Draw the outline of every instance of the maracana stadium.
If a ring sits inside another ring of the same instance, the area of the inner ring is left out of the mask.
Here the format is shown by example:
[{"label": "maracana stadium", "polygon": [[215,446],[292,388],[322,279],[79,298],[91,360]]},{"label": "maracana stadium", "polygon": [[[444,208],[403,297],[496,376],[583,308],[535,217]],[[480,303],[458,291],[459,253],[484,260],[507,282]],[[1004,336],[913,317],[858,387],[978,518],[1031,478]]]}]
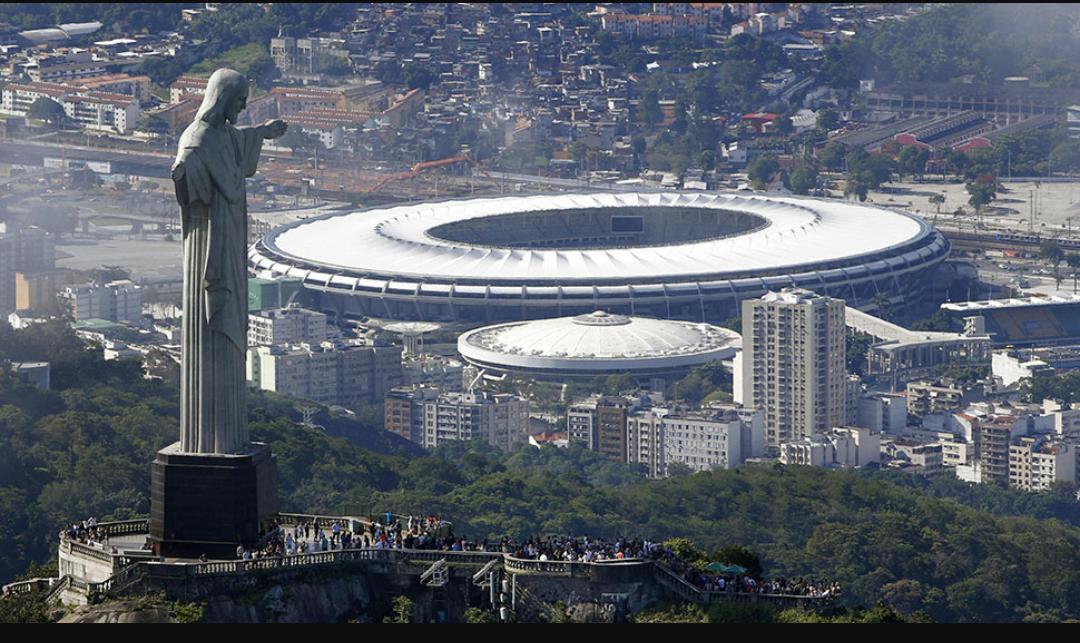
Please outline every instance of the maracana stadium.
[{"label": "maracana stadium", "polygon": [[844,299],[852,306],[870,310],[884,297],[894,306],[924,298],[934,270],[950,253],[946,238],[927,223],[907,213],[844,201],[749,194],[635,191],[490,197],[416,203],[325,214],[276,228],[249,249],[249,261],[257,278],[299,278],[318,308],[344,316],[477,323],[573,316],[601,310],[616,314],[720,323],[738,314],[738,302],[791,285]]}]

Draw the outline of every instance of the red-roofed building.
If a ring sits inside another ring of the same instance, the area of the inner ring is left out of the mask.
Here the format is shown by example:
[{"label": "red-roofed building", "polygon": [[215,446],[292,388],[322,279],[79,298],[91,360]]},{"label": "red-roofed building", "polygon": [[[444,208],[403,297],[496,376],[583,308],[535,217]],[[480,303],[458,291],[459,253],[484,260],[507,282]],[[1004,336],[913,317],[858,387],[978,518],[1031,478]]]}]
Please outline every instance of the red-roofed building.
[{"label": "red-roofed building", "polygon": [[144,75],[134,76],[126,74],[110,74],[106,75],[85,77],[71,82],[70,85],[90,91],[95,91],[126,95],[141,101],[150,95],[150,78]]},{"label": "red-roofed building", "polygon": [[201,97],[205,92],[208,83],[208,79],[184,76],[177,79],[170,87],[170,103],[174,105],[190,95]]},{"label": "red-roofed building", "polygon": [[753,129],[757,133],[764,133],[769,127],[778,117],[775,113],[755,112],[743,115],[741,120]]},{"label": "red-roofed building", "polygon": [[546,443],[561,448],[567,448],[569,443],[567,433],[563,432],[549,431],[546,431],[535,434],[529,436],[529,445],[539,448]]},{"label": "red-roofed building", "polygon": [[67,116],[89,128],[113,130],[124,134],[133,127],[141,115],[139,101],[131,96],[106,92],[88,91],[78,86],[54,83],[12,83],[4,87],[0,108],[5,113],[25,117],[36,100],[43,97],[50,98],[62,106]]}]

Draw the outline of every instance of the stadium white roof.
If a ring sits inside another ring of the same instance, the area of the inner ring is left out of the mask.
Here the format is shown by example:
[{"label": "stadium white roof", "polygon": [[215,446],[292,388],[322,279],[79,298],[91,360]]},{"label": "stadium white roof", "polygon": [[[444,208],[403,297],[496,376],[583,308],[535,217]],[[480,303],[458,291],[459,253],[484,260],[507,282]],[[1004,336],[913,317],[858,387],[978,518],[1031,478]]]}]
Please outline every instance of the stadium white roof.
[{"label": "stadium white roof", "polygon": [[741,336],[733,331],[708,324],[625,316],[597,311],[587,315],[493,325],[467,332],[458,337],[458,350],[464,357],[476,363],[501,367],[569,371],[650,370],[683,367],[732,357],[741,346]]},{"label": "stadium white roof", "polygon": [[[930,226],[914,217],[895,211],[840,201],[787,197],[642,191],[638,192],[515,196],[423,203],[327,215],[290,224],[271,233],[264,242],[283,260],[311,268],[402,277],[526,282],[538,280],[563,282],[635,278],[661,279],[760,271],[843,262],[902,246],[930,233]],[[531,248],[479,245],[437,238],[428,232],[437,225],[519,212],[611,208],[626,214],[643,207],[702,208],[744,212],[764,218],[767,224],[744,234],[668,245],[606,248]]]},{"label": "stadium white roof", "polygon": [[1080,295],[1073,294],[1071,295],[1038,295],[1026,297],[962,302],[949,302],[941,304],[940,309],[962,312],[989,310],[1004,308],[1016,308],[1051,305],[1074,304],[1080,303]]}]

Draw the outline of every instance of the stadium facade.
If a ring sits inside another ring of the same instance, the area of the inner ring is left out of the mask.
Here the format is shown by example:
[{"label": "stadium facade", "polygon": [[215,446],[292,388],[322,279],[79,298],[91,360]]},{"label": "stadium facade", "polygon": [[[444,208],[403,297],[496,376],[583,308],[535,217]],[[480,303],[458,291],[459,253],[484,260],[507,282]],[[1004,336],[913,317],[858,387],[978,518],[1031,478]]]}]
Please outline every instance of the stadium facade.
[{"label": "stadium facade", "polygon": [[923,220],[902,212],[834,200],[737,194],[637,191],[495,197],[416,203],[321,215],[276,228],[249,249],[250,265],[258,278],[299,278],[319,308],[342,316],[479,323],[579,315],[601,310],[620,314],[718,323],[738,315],[738,302],[792,285],[846,300],[852,306],[871,311],[883,300],[894,306],[923,299],[935,269],[949,254],[949,242]]}]

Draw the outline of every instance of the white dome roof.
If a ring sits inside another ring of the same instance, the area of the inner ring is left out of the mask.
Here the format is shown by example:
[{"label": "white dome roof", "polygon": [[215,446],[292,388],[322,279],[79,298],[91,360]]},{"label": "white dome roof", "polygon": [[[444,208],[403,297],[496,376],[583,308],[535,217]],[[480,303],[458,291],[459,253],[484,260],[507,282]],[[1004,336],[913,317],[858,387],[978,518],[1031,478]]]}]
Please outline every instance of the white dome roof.
[{"label": "white dome roof", "polygon": [[458,351],[472,362],[493,366],[535,369],[603,371],[620,370],[647,370],[683,367],[731,357],[742,344],[739,333],[708,324],[617,315],[598,311],[587,315],[502,324],[477,329],[459,336]]}]

